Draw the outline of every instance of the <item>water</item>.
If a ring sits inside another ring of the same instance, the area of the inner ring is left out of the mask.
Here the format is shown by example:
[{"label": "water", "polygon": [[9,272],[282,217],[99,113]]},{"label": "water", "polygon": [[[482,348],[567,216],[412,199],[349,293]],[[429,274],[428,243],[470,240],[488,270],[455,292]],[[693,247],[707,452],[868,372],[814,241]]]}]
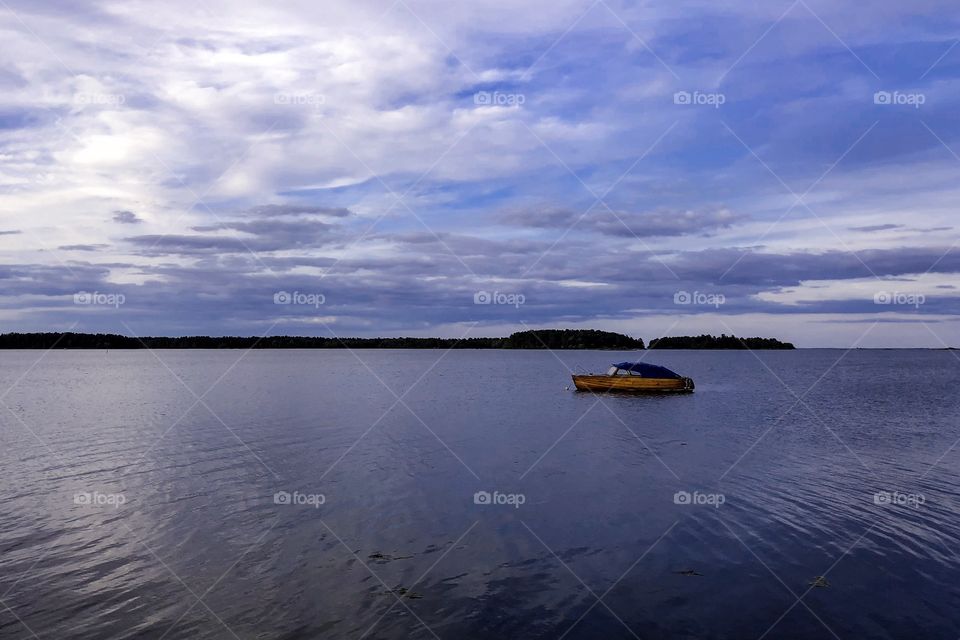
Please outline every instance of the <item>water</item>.
[{"label": "water", "polygon": [[[222,351],[0,352],[0,446],[0,638],[826,638],[959,637],[960,518],[956,508],[960,361],[950,352],[809,350],[790,352],[652,352],[646,357],[696,379],[696,394],[670,397],[598,397],[569,392],[568,366],[600,370],[631,355],[596,352],[402,351]],[[523,504],[474,504],[475,491],[498,492],[497,499]],[[903,504],[877,504],[877,492]],[[809,586],[822,575],[829,587]]]}]

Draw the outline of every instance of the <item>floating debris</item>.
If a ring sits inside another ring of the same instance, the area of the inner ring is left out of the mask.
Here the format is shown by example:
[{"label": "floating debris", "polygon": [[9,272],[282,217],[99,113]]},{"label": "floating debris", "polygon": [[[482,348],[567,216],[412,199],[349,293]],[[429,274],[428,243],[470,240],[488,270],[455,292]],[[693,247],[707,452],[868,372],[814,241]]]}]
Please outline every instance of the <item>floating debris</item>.
[{"label": "floating debris", "polygon": [[814,587],[821,588],[825,588],[830,586],[825,576],[816,576],[813,581],[809,583],[809,586]]},{"label": "floating debris", "polygon": [[389,554],[385,554],[380,552],[376,552],[369,555],[368,559],[372,560],[378,563],[384,563],[396,560],[408,559],[413,558],[413,555],[409,555],[393,556]]},{"label": "floating debris", "polygon": [[685,576],[702,576],[702,574],[692,569],[684,569],[686,570],[676,571],[674,573]]},{"label": "floating debris", "polygon": [[384,592],[384,595],[388,595],[392,594],[400,597],[404,597],[408,599],[421,599],[424,597],[421,593],[414,592],[406,588],[401,586]]}]

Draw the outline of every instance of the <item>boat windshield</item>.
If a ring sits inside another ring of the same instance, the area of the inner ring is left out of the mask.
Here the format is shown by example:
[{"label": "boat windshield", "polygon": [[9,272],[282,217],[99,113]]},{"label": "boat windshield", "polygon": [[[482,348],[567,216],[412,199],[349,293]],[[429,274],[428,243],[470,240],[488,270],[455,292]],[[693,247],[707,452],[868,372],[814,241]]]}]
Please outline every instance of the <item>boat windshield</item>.
[{"label": "boat windshield", "polygon": [[611,376],[641,376],[640,372],[636,372],[626,369],[615,366],[611,366],[608,370],[606,375]]},{"label": "boat windshield", "polygon": [[681,378],[678,374],[662,366],[639,362],[623,362],[613,364],[611,368],[611,372],[615,370],[616,374],[611,373],[611,375],[629,375],[653,378]]}]

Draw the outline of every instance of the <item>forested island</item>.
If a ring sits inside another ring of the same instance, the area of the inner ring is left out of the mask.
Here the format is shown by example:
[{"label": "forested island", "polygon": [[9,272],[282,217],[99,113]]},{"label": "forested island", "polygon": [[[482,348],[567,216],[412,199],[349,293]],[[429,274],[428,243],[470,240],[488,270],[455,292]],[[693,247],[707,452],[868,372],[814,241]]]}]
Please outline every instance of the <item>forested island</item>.
[{"label": "forested island", "polygon": [[[246,337],[234,336],[135,337],[116,334],[62,333],[0,333],[0,349],[304,349],[494,349],[613,350],[623,351],[644,349],[644,340],[613,332],[575,329],[550,329],[515,332],[508,337],[441,338],[396,337],[392,338],[356,338],[289,336]],[[706,336],[661,338],[652,341],[649,348],[698,349],[792,349],[794,345],[769,338],[739,338],[723,335],[719,337]]]},{"label": "forested island", "polygon": [[756,337],[744,338],[722,334],[718,336],[706,335],[690,336],[666,337],[652,340],[649,345],[649,349],[795,349],[794,344],[787,342],[782,342],[776,339]]}]

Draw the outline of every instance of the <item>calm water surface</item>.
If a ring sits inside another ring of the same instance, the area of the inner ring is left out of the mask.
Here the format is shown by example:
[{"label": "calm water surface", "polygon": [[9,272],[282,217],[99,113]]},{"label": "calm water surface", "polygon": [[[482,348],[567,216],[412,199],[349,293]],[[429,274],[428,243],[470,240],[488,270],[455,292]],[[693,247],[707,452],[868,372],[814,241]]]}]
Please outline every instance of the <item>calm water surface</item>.
[{"label": "calm water surface", "polygon": [[[571,392],[568,368],[601,369],[632,354],[602,352],[400,351],[170,351],[51,352],[0,351],[0,638],[828,638],[960,637],[960,517],[957,507],[960,362],[952,352],[810,350],[790,352],[652,352],[646,358],[695,378],[698,391],[686,397],[599,397]],[[475,493],[487,491],[498,504],[476,504]]]}]

